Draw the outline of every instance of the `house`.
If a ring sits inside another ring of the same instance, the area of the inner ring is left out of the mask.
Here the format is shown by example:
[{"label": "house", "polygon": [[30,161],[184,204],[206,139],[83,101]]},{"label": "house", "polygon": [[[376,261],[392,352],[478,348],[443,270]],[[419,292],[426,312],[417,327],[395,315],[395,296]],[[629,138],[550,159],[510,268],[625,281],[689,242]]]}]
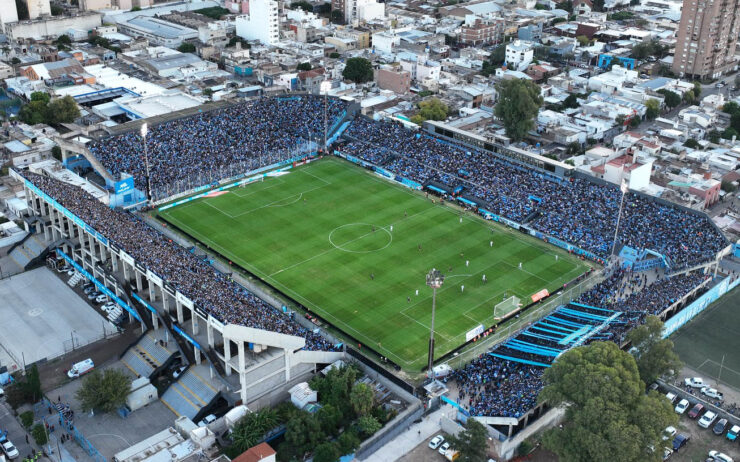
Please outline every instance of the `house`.
[{"label": "house", "polygon": [[263,442],[249,449],[232,460],[232,462],[276,462],[276,451],[268,444]]}]

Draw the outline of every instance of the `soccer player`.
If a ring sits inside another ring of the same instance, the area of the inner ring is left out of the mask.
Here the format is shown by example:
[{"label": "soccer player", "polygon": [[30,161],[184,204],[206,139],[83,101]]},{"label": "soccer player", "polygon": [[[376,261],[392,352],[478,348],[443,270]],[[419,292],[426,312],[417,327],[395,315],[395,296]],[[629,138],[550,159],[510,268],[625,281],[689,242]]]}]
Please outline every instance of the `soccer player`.
[{"label": "soccer player", "polygon": [[489,244],[489,245],[492,249],[493,245],[493,241],[490,241]]},{"label": "soccer player", "polygon": [[487,282],[486,276],[484,273],[482,276],[482,282],[485,283]]},{"label": "soccer player", "polygon": [[520,262],[519,264],[519,268],[521,271],[522,267],[522,262]]},{"label": "soccer player", "polygon": [[466,260],[466,267],[469,267],[469,260]]},{"label": "soccer player", "polygon": [[464,292],[464,285],[461,285],[461,292]]},{"label": "soccer player", "polygon": [[459,222],[462,223],[463,221],[462,215],[459,219]]},{"label": "soccer player", "polygon": [[419,291],[417,288],[415,291],[415,295],[418,296],[419,295]]},{"label": "soccer player", "polygon": [[422,251],[422,247],[421,244],[418,244],[418,251],[420,252]]},{"label": "soccer player", "polygon": [[390,232],[393,232],[393,225],[390,225]]},{"label": "soccer player", "polygon": [[374,273],[371,273],[370,276],[371,280],[374,280]]}]

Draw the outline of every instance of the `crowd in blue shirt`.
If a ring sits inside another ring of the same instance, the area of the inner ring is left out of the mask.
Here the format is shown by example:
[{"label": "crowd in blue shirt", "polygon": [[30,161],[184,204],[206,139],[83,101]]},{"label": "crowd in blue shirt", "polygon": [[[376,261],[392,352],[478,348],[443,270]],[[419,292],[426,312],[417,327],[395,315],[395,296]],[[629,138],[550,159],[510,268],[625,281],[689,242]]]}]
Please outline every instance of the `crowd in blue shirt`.
[{"label": "crowd in blue shirt", "polygon": [[[462,195],[477,202],[486,210],[570,243],[606,259],[612,250],[622,194],[616,185],[598,184],[582,178],[562,179],[504,161],[485,151],[444,141],[424,133],[410,130],[396,123],[359,118],[353,121],[346,134],[347,142],[336,149],[378,165],[394,173],[425,185],[436,181],[452,188],[463,186]],[[686,268],[713,258],[728,243],[705,215],[695,213],[630,192],[625,197],[617,242],[638,249],[649,249],[668,257],[673,269]]]},{"label": "crowd in blue shirt", "polygon": [[260,299],[215,269],[206,261],[178,245],[131,213],[108,207],[78,187],[44,176],[24,171],[25,177],[44,192],[130,255],[138,262],[161,278],[224,324],[235,324],[302,337],[306,339],[306,349],[313,350],[333,351],[336,347],[323,337],[304,328],[291,318]]},{"label": "crowd in blue shirt", "polygon": [[[494,356],[486,353],[457,370],[447,379],[455,382],[459,391],[458,402],[474,416],[521,417],[537,405],[537,397],[543,386],[542,377],[545,367],[515,361]],[[691,291],[708,277],[701,274],[687,274],[666,278],[660,278],[648,285],[646,275],[638,273],[634,274],[623,270],[614,270],[609,277],[580,296],[577,301],[581,304],[623,312],[621,316],[591,340],[609,340],[622,344],[627,332],[643,322],[647,314],[658,314]],[[506,356],[514,356],[525,360],[547,363],[555,359],[508,349],[504,344],[494,347],[492,352]],[[549,347],[561,348],[556,343],[520,334],[527,342]],[[565,318],[567,314],[559,313],[558,317]],[[590,310],[584,307],[579,310],[586,311]],[[594,310],[593,314],[604,314]],[[551,325],[548,329],[557,329]]]},{"label": "crowd in blue shirt", "polygon": [[[326,103],[328,129],[346,108],[346,103],[337,99],[305,95],[284,98],[266,97],[166,122],[150,127],[146,139],[148,152],[151,187],[154,196],[169,195],[293,157],[312,140],[317,145],[323,144],[324,128],[323,111]],[[123,171],[134,176],[136,186],[143,192],[146,188],[146,165],[142,139],[139,132],[135,130],[88,144],[88,148],[114,176]]]}]

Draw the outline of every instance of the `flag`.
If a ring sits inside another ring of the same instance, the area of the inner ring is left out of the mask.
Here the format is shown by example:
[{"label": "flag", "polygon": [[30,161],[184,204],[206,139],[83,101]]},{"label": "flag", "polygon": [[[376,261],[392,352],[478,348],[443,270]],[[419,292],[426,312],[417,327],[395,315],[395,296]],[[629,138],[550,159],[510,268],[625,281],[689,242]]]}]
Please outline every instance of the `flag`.
[{"label": "flag", "polygon": [[626,180],[622,180],[621,187],[622,188],[620,188],[623,194],[626,194],[629,190]]}]

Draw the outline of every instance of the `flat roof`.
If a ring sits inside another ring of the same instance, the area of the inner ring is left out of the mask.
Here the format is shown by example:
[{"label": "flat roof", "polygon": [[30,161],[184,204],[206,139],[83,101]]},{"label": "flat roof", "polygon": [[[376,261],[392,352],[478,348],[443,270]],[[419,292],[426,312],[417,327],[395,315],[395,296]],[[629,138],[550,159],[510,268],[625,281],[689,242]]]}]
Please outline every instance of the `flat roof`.
[{"label": "flat roof", "polygon": [[197,30],[189,28],[165,21],[161,19],[141,15],[127,21],[121,24],[128,25],[132,25],[137,28],[146,30],[152,34],[161,37],[171,39],[176,39],[191,35],[197,36]]}]

